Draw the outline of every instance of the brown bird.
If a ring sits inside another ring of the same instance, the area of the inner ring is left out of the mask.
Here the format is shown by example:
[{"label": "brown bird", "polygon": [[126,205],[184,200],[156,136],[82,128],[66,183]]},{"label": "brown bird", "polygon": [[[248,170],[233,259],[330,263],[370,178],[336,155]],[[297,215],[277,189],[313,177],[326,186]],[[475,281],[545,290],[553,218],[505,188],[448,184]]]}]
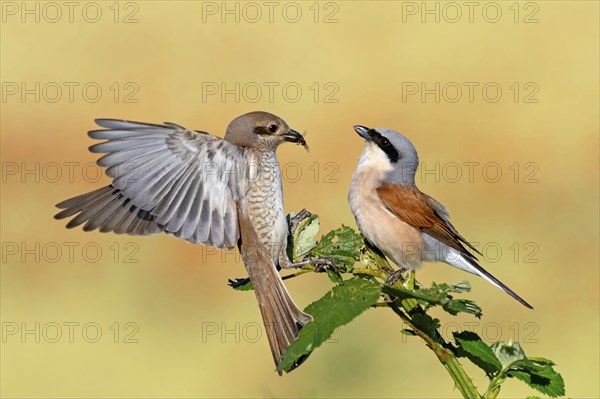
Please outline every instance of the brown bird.
[{"label": "brown bird", "polygon": [[423,261],[436,262],[444,262],[460,269],[479,276],[507,293],[528,308],[533,308],[528,303],[478,264],[475,256],[467,250],[465,246],[480,254],[466,239],[462,237],[450,222],[449,213],[443,205],[417,188],[415,182],[415,175],[419,162],[416,149],[410,141],[398,132],[382,128],[372,129],[362,126],[354,126],[355,131],[367,142],[352,179],[349,201],[359,229],[367,240],[403,269],[418,269]]},{"label": "brown bird", "polygon": [[188,241],[223,248],[231,248],[238,245],[257,298],[274,359],[277,365],[289,345],[298,335],[299,328],[312,319],[295,304],[283,283],[276,267],[289,268],[331,262],[315,260],[292,263],[286,253],[288,230],[283,204],[281,173],[275,151],[281,143],[290,142],[307,146],[304,138],[279,117],[265,112],[252,112],[236,118],[229,124],[224,139],[199,131],[192,131],[172,123],[154,124],[108,119],[97,119],[96,123],[105,129],[88,132],[92,139],[107,140],[89,148],[92,153],[106,153],[97,162],[113,180],[112,184],[91,192],[64,201],[56,205],[63,210],[54,217],[60,219],[75,216],[66,224],[69,229],[85,223],[83,230],[135,235],[169,234]]}]

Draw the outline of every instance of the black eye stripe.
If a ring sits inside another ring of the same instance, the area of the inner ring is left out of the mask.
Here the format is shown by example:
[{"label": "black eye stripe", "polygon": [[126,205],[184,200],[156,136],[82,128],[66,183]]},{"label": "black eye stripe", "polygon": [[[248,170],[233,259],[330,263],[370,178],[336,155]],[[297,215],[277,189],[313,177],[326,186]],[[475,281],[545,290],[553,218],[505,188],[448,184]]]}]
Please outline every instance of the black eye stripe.
[{"label": "black eye stripe", "polygon": [[368,133],[374,143],[376,143],[386,154],[390,160],[390,162],[395,163],[399,160],[400,156],[398,152],[394,147],[389,141],[389,140],[373,129],[370,129]]},{"label": "black eye stripe", "polygon": [[278,131],[279,128],[280,127],[274,124],[269,124],[265,126],[257,126],[253,129],[255,134],[260,135],[271,135]]},{"label": "black eye stripe", "polygon": [[258,135],[270,135],[272,134],[266,126],[256,126],[254,129],[254,133]]}]

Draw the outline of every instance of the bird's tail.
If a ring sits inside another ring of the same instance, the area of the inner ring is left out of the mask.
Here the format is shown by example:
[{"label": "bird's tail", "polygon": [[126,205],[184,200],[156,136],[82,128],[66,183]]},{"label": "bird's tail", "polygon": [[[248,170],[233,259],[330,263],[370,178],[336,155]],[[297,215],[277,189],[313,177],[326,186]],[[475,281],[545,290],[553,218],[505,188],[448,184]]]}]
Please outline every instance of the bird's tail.
[{"label": "bird's tail", "polygon": [[508,287],[488,272],[473,259],[468,259],[456,251],[452,251],[448,255],[446,261],[450,264],[460,269],[479,276],[498,288],[505,292],[526,307],[533,310],[533,307]]},{"label": "bird's tail", "polygon": [[[279,274],[273,261],[264,246],[259,242],[255,231],[247,216],[238,210],[238,218],[240,225],[241,240],[240,251],[247,271],[252,282],[262,316],[275,364],[279,365],[283,355],[289,346],[298,336],[299,329],[305,324],[312,320],[311,316],[303,312],[295,303],[288,292]],[[278,370],[281,376],[282,371]]]}]

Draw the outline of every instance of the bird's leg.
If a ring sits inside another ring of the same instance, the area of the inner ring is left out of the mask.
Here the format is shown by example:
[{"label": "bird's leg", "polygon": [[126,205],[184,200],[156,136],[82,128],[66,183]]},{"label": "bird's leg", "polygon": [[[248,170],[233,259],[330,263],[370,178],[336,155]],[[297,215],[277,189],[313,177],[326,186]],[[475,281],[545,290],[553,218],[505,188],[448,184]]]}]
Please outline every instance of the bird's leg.
[{"label": "bird's leg", "polygon": [[320,272],[324,271],[325,267],[328,266],[335,270],[335,271],[340,272],[339,270],[335,265],[332,259],[327,257],[323,258],[311,259],[298,262],[292,262],[288,257],[284,250],[279,256],[279,265],[282,269],[286,269],[301,268],[308,265],[315,265],[315,271]]},{"label": "bird's leg", "polygon": [[[335,265],[332,259],[327,257],[314,259],[311,259],[298,262],[292,262],[288,256],[285,249],[280,252],[279,259],[279,265],[281,269],[288,269],[301,268],[308,265],[315,265],[315,272],[323,272],[326,267],[330,267],[338,273],[340,273],[340,271]],[[290,237],[293,237],[298,227],[303,220],[313,215],[305,209],[303,209],[293,217],[288,220]]]}]

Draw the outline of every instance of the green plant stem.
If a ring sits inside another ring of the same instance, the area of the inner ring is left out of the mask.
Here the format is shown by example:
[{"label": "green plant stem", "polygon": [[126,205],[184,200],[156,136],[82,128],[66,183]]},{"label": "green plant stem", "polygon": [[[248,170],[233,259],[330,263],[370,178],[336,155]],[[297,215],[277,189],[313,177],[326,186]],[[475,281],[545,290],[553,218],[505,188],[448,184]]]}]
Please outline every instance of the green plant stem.
[{"label": "green plant stem", "polygon": [[501,387],[501,384],[506,380],[506,376],[502,371],[491,380],[487,390],[486,391],[483,397],[486,399],[495,399],[498,395],[500,391]]},{"label": "green plant stem", "polygon": [[384,271],[380,269],[362,268],[355,268],[351,270],[353,274],[365,275],[381,279],[385,281],[389,278],[389,274]]},{"label": "green plant stem", "polygon": [[406,283],[406,287],[411,290],[414,290],[416,275],[415,270],[410,270],[409,274],[409,278]]},{"label": "green plant stem", "polygon": [[415,325],[407,314],[394,303],[389,303],[392,309],[420,338],[424,340],[428,347],[432,349],[438,359],[444,366],[460,391],[464,398],[471,399],[481,399],[481,396],[474,385],[472,381],[465,371],[461,364],[453,353],[420,329]]},{"label": "green plant stem", "polygon": [[[412,323],[412,321],[405,311],[409,313],[414,310],[420,307],[416,298],[406,298],[400,302],[404,311],[393,302],[376,303],[376,307],[388,306],[420,337],[424,340],[428,347],[430,347],[448,372],[464,398],[471,399],[481,399],[481,396],[453,352],[443,346]],[[406,293],[412,296],[419,295],[414,291],[415,281],[415,271],[411,269],[407,281],[403,284],[401,280],[396,281],[392,286],[402,291],[411,290]],[[387,281],[389,274],[380,269],[372,269],[368,268],[360,269],[357,268],[353,270],[353,274],[363,274],[382,279],[383,281]]]},{"label": "green plant stem", "polygon": [[[471,399],[481,399],[482,397],[477,390],[471,379],[465,371],[462,365],[452,351],[444,346],[426,333],[418,328],[412,321],[409,315],[413,311],[420,310],[420,306],[417,300],[413,297],[419,294],[414,291],[415,283],[415,273],[412,269],[406,281],[398,280],[391,286],[412,296],[401,301],[401,309],[396,302],[379,302],[373,305],[373,307],[390,307],[432,350],[450,375],[464,398]],[[354,268],[351,273],[370,276],[385,281],[389,278],[389,273],[378,265],[374,268]],[[499,391],[499,385],[498,388],[486,393],[486,398],[494,399],[497,395]],[[491,383],[488,391],[492,388]]]}]

